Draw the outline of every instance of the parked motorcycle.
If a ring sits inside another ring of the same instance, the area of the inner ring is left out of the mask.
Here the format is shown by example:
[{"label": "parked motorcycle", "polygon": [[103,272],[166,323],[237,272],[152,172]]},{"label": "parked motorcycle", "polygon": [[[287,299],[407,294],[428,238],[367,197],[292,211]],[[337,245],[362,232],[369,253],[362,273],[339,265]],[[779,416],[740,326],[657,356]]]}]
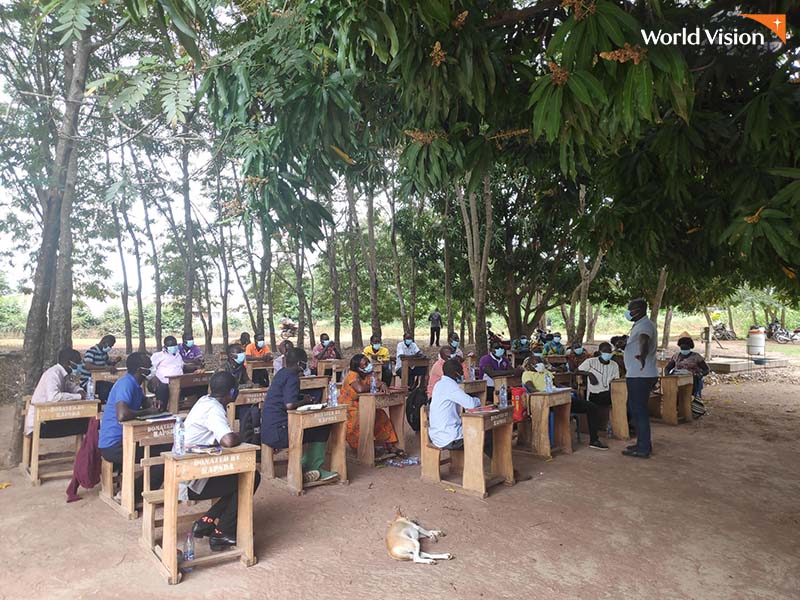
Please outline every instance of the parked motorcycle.
[{"label": "parked motorcycle", "polygon": [[731,330],[728,329],[726,323],[717,323],[713,325],[713,335],[714,339],[722,341],[729,341],[736,340],[737,338],[736,334]]}]

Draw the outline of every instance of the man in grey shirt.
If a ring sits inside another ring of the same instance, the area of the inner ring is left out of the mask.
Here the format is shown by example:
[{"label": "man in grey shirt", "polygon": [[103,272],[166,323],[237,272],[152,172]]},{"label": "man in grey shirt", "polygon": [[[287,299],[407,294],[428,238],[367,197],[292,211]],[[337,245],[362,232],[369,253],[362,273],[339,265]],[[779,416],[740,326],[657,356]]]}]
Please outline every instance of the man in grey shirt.
[{"label": "man in grey shirt", "polygon": [[649,412],[649,396],[657,381],[658,373],[656,356],[657,336],[655,325],[647,316],[647,302],[641,298],[630,301],[626,315],[626,319],[634,323],[629,335],[624,352],[624,361],[626,372],[626,380],[628,409],[633,419],[637,435],[637,443],[626,448],[621,454],[641,458],[649,458],[652,451]]},{"label": "man in grey shirt", "polygon": [[442,316],[437,306],[429,316],[431,334],[430,337],[430,346],[433,347],[434,343],[438,347],[440,344],[440,333],[442,326]]}]

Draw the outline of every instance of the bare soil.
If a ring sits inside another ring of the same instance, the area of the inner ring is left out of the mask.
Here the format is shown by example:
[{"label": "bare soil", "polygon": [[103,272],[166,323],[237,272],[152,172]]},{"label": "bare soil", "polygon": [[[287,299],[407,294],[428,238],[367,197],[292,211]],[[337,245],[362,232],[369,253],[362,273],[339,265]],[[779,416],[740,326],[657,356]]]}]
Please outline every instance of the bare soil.
[{"label": "bare soil", "polygon": [[[653,430],[655,456],[647,461],[620,456],[624,442],[612,439],[609,453],[590,450],[585,435],[572,456],[558,455],[550,462],[514,455],[515,466],[534,478],[510,488],[497,487],[486,501],[462,496],[419,481],[419,467],[367,469],[350,463],[350,486],[319,486],[298,499],[265,481],[256,494],[255,513],[257,565],[248,569],[236,562],[193,571],[177,586],[167,586],[138,542],[141,521],[125,521],[97,498],[97,490],[83,491],[84,501],[65,503],[66,481],[49,482],[33,489],[17,470],[0,471],[0,480],[12,483],[0,492],[0,512],[3,516],[0,598],[60,599],[91,598],[255,598],[264,599],[325,598],[532,598],[797,599],[799,594],[800,519],[797,433],[800,426],[800,387],[796,371],[770,372],[766,381],[718,384],[705,388],[709,414],[699,421],[674,427],[655,423]],[[440,528],[448,532],[431,551],[453,553],[456,559],[430,566],[393,561],[386,553],[383,535],[397,507],[427,528]],[[10,406],[0,406],[0,423],[8,423]],[[407,435],[412,455],[419,445],[415,435]]]}]

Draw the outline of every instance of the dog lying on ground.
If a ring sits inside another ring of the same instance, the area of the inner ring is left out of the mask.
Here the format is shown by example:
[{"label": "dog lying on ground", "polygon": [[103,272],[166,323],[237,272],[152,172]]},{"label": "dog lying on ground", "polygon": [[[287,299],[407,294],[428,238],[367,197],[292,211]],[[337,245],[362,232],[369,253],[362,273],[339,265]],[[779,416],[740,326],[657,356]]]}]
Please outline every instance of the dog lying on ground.
[{"label": "dog lying on ground", "polygon": [[402,515],[398,509],[395,520],[391,523],[385,537],[388,552],[391,557],[397,560],[411,560],[415,563],[430,564],[436,564],[436,560],[449,560],[454,557],[448,553],[440,553],[434,554],[422,552],[419,541],[420,537],[426,537],[437,543],[439,537],[445,537],[445,532],[437,530],[428,531]]}]

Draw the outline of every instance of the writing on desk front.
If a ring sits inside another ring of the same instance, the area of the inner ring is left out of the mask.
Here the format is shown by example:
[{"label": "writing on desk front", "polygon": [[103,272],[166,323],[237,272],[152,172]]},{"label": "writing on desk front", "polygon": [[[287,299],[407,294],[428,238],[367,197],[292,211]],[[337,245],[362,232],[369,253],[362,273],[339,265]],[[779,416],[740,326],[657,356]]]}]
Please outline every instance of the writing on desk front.
[{"label": "writing on desk front", "polygon": [[197,459],[193,460],[194,466],[201,466],[201,475],[210,476],[235,470],[236,466],[235,464],[241,460],[241,455],[235,454],[230,455],[224,455]]}]

